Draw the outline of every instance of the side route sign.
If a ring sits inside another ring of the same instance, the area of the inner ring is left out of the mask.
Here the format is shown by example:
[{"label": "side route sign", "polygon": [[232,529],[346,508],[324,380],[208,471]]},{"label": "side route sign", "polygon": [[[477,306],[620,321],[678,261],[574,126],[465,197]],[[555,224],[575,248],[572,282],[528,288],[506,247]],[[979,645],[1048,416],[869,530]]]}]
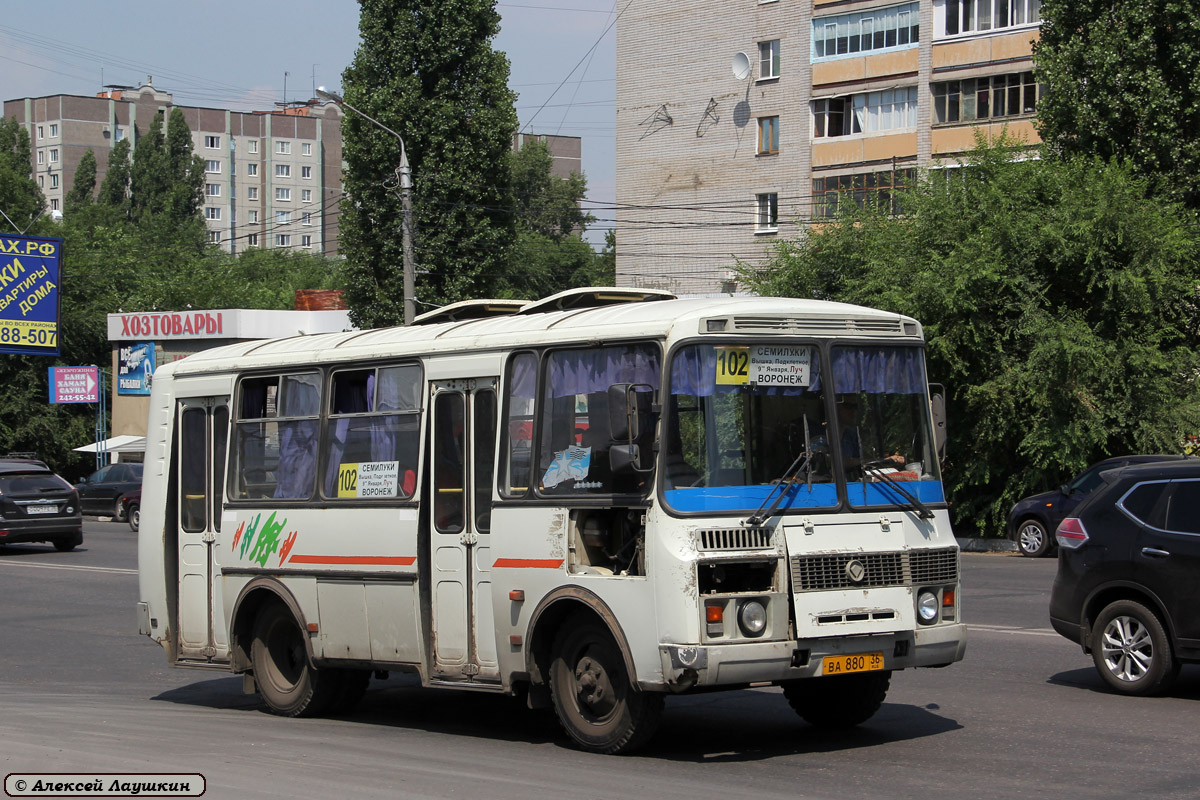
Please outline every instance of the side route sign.
[{"label": "side route sign", "polygon": [[58,334],[62,243],[61,239],[0,234],[0,353],[51,355],[59,355]]},{"label": "side route sign", "polygon": [[48,367],[49,381],[49,403],[96,403],[100,402],[98,366],[80,366],[76,367]]}]

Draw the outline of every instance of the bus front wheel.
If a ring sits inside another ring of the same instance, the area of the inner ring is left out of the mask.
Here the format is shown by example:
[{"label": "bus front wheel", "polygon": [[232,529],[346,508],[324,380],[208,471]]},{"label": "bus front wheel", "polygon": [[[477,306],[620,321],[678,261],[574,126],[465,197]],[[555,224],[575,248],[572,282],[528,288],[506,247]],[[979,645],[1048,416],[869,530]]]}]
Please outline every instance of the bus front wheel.
[{"label": "bus front wheel", "polygon": [[251,660],[259,693],[270,712],[281,716],[294,717],[312,716],[322,713],[337,696],[340,685],[335,671],[317,671],[309,663],[303,632],[289,611],[281,603],[272,603],[261,610],[256,619],[251,647]]},{"label": "bus front wheel", "polygon": [[865,722],[879,710],[886,696],[890,683],[891,671],[881,671],[857,674],[821,677],[786,682],[783,687],[785,697],[794,710],[806,721],[815,726],[828,729],[848,729]]},{"label": "bus front wheel", "polygon": [[555,639],[550,674],[550,687],[556,713],[561,725],[578,746],[587,751],[603,754],[630,752],[645,743],[655,732],[663,707],[663,697],[659,694],[642,692],[631,684],[622,656],[610,633],[603,625],[591,620],[568,620]]}]

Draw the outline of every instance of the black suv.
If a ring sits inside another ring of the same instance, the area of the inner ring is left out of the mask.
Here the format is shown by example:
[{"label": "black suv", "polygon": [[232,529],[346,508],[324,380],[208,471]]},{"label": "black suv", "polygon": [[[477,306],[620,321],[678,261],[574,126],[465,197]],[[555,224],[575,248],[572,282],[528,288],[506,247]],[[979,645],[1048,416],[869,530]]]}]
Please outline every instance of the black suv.
[{"label": "black suv", "polygon": [[83,512],[90,515],[111,516],[117,521],[125,521],[126,507],[122,500],[122,496],[135,489],[140,489],[143,475],[143,465],[139,463],[115,463],[104,467],[81,480],[76,486],[83,505]]},{"label": "black suv", "polygon": [[68,551],[82,543],[83,537],[79,497],[74,487],[50,470],[45,463],[31,459],[0,459],[0,544],[27,542],[50,542],[60,551]]},{"label": "black suv", "polygon": [[1183,663],[1200,663],[1200,528],[1200,459],[1141,464],[1103,472],[1101,486],[1058,527],[1059,562],[1050,601],[1050,617],[1054,629],[1089,652],[1101,677],[1113,690],[1130,695],[1146,695],[1167,690]]},{"label": "black suv", "polygon": [[1178,455],[1127,455],[1105,459],[1091,466],[1058,489],[1024,498],[1011,508],[1007,523],[1007,536],[1016,542],[1022,555],[1036,558],[1051,554],[1054,549],[1053,533],[1061,520],[1067,516],[1086,499],[1100,485],[1102,472],[1132,464],[1159,461],[1181,460],[1187,457]]}]

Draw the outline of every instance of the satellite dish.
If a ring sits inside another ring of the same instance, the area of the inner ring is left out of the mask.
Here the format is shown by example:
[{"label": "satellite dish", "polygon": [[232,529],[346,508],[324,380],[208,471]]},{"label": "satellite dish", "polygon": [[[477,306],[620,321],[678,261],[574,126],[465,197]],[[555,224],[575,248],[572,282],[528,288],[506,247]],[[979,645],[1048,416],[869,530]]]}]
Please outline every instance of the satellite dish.
[{"label": "satellite dish", "polygon": [[732,59],[732,72],[735,78],[740,81],[746,79],[749,75],[751,71],[751,65],[750,60],[747,54],[743,52],[737,52]]}]

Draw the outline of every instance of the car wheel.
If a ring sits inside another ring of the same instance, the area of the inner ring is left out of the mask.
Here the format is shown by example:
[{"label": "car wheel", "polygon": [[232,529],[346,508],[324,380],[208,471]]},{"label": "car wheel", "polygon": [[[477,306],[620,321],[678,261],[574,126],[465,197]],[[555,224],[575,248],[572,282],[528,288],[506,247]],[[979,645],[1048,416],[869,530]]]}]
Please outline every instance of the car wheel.
[{"label": "car wheel", "polygon": [[661,694],[642,692],[630,683],[622,655],[607,628],[595,621],[568,619],[555,641],[550,672],[550,688],[557,716],[564,730],[583,750],[603,754],[630,752],[646,742],[657,728],[664,702]]},{"label": "car wheel", "polygon": [[140,506],[137,504],[132,504],[128,507],[127,514],[128,522],[131,529],[135,532],[139,531],[140,521]]},{"label": "car wheel", "polygon": [[826,729],[848,729],[863,723],[875,714],[883,703],[890,685],[890,670],[863,674],[830,676],[790,681],[783,684],[784,695],[793,709],[809,724]]},{"label": "car wheel", "polygon": [[280,716],[295,717],[313,716],[322,713],[337,697],[342,688],[341,676],[337,670],[318,671],[309,663],[303,632],[288,609],[280,603],[274,601],[262,609],[256,618],[251,646],[251,659],[256,683],[261,697],[271,712]]},{"label": "car wheel", "polygon": [[1021,554],[1027,557],[1036,558],[1044,556],[1051,548],[1050,538],[1044,525],[1040,521],[1033,519],[1026,519],[1017,526],[1017,542]]},{"label": "car wheel", "polygon": [[114,521],[119,522],[126,521],[126,510],[120,498],[117,498],[114,502],[113,512],[112,515]]},{"label": "car wheel", "polygon": [[1101,677],[1114,690],[1123,694],[1143,696],[1165,691],[1177,675],[1179,666],[1173,657],[1166,632],[1158,616],[1140,603],[1130,600],[1121,600],[1110,604],[1098,616],[1092,629],[1091,649],[1094,663]]},{"label": "car wheel", "polygon": [[65,540],[61,539],[53,541],[53,545],[58,552],[67,552],[73,550],[82,543],[82,535],[81,533],[70,539]]}]

